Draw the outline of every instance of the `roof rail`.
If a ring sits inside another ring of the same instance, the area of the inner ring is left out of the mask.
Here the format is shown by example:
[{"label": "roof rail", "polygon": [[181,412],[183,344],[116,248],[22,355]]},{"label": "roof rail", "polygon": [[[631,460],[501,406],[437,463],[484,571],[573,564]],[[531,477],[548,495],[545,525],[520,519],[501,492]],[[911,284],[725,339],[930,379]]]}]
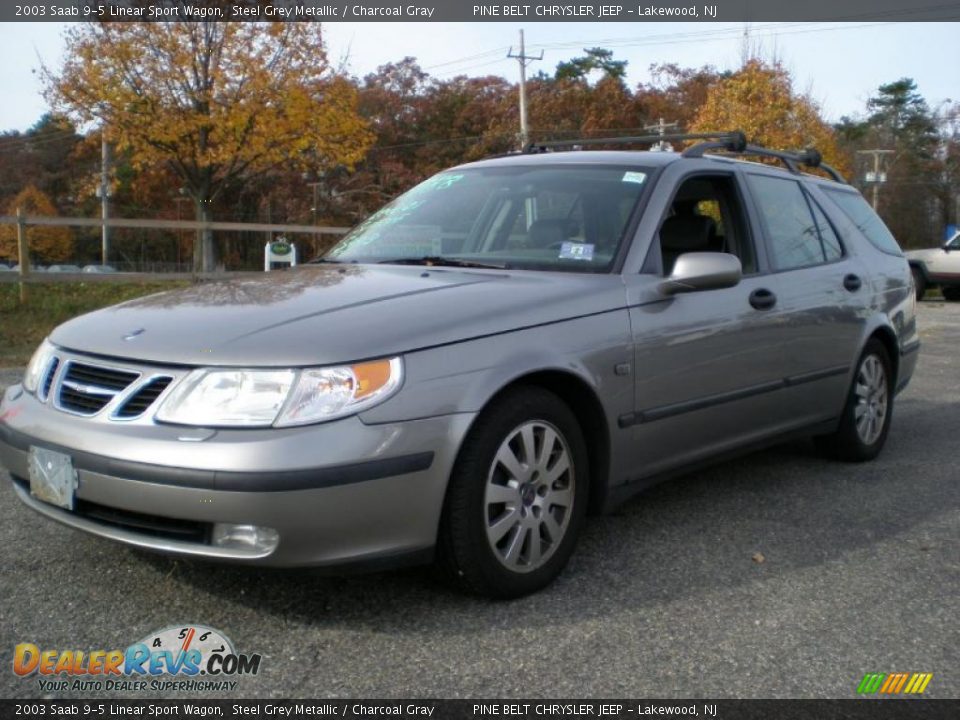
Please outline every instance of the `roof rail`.
[{"label": "roof rail", "polygon": [[833,167],[823,162],[821,153],[814,148],[808,148],[800,152],[779,151],[745,143],[743,147],[738,149],[733,149],[714,142],[704,142],[686,149],[681,156],[685,158],[702,158],[706,152],[713,150],[720,150],[730,154],[740,156],[749,155],[775,158],[781,160],[788,170],[794,174],[801,174],[800,165],[812,169],[822,168],[836,182],[847,184],[845,178]]},{"label": "roof rail", "polygon": [[597,145],[611,145],[642,144],[664,142],[678,142],[694,140],[709,140],[714,142],[700,144],[694,147],[705,145],[730,152],[739,152],[748,145],[745,134],[740,131],[715,133],[659,134],[637,136],[602,138],[590,138],[541,142],[530,142],[523,150],[524,154],[536,154],[558,149]]},{"label": "roof rail", "polygon": [[740,130],[714,133],[698,133],[656,134],[637,136],[598,138],[588,138],[539,142],[531,142],[522,150],[523,154],[540,154],[553,150],[577,148],[586,146],[607,145],[626,145],[665,142],[681,142],[695,140],[703,141],[684,150],[680,156],[687,158],[702,158],[709,151],[719,151],[730,155],[767,157],[779,159],[792,174],[801,174],[800,165],[812,169],[820,168],[828,174],[834,181],[847,184],[843,176],[835,169],[822,161],[822,154],[814,148],[808,148],[800,152],[779,151],[748,143],[745,133]]}]

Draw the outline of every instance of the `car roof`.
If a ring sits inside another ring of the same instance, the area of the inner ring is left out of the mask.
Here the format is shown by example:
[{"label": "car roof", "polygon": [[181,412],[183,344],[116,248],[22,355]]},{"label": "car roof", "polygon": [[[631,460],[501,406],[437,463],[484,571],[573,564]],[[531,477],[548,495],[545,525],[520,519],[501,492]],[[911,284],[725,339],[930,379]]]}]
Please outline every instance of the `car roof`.
[{"label": "car roof", "polygon": [[698,158],[685,158],[681,153],[673,151],[603,150],[565,150],[545,153],[515,153],[488,158],[459,165],[450,170],[489,167],[551,165],[606,165],[614,167],[662,168],[677,162],[719,164],[727,165],[734,164],[776,174],[843,187],[849,186],[826,177],[805,172],[793,173],[783,166],[763,163],[736,157],[709,154]]},{"label": "car roof", "polygon": [[493,157],[461,165],[457,168],[474,167],[492,167],[510,165],[529,165],[586,164],[620,166],[662,167],[680,160],[680,153],[668,152],[610,150],[571,150],[569,151],[538,153],[518,153]]}]

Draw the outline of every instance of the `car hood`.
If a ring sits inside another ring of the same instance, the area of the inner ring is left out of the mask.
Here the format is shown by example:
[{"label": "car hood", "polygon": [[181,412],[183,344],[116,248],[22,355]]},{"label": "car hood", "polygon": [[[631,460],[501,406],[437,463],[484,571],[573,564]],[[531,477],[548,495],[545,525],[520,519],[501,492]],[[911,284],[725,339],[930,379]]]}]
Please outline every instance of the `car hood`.
[{"label": "car hood", "polygon": [[521,271],[469,270],[417,266],[319,265],[226,281],[194,285],[188,288],[144,297],[78,317],[56,328],[50,340],[65,349],[117,358],[176,365],[274,366],[326,365],[387,356],[624,307],[625,299],[621,277],[614,275]]}]

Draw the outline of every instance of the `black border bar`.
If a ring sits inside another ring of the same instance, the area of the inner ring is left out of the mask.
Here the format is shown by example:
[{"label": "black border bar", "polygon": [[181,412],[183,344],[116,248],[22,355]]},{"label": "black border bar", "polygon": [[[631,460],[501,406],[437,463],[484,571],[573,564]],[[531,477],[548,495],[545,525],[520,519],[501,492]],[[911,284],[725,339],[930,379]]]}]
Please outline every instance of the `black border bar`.
[{"label": "black border bar", "polygon": [[787,21],[866,22],[888,21],[895,22],[960,20],[960,3],[956,0],[849,0],[839,3],[834,0],[704,0],[640,0],[636,2],[584,0],[555,2],[459,0],[273,0],[36,0],[0,3],[0,22],[172,21],[265,21],[272,20],[322,22],[446,22],[455,21],[532,23],[547,22],[633,22],[638,23],[675,22],[766,22]]},{"label": "black border bar", "polygon": [[882,699],[814,700],[617,699],[603,700],[563,699],[460,700],[410,699],[360,700],[353,699],[289,700],[162,700],[132,699],[42,700],[0,700],[0,718],[68,717],[83,720],[130,717],[283,718],[391,718],[501,720],[505,718],[547,720],[574,718],[581,720],[625,720],[633,718],[693,717],[720,720],[807,720],[952,720],[960,715],[960,701],[925,698],[907,699],[890,697]]}]

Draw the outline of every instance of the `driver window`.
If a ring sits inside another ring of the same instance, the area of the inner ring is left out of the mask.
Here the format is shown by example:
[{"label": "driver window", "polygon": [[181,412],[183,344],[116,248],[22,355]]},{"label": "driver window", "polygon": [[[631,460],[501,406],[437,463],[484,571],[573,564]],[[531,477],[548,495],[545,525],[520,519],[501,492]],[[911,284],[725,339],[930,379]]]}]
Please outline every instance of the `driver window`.
[{"label": "driver window", "polygon": [[685,180],[678,188],[667,217],[660,226],[659,241],[664,276],[669,276],[678,257],[687,252],[716,252],[733,254],[739,258],[745,275],[756,272],[756,259],[732,176],[698,176]]}]

